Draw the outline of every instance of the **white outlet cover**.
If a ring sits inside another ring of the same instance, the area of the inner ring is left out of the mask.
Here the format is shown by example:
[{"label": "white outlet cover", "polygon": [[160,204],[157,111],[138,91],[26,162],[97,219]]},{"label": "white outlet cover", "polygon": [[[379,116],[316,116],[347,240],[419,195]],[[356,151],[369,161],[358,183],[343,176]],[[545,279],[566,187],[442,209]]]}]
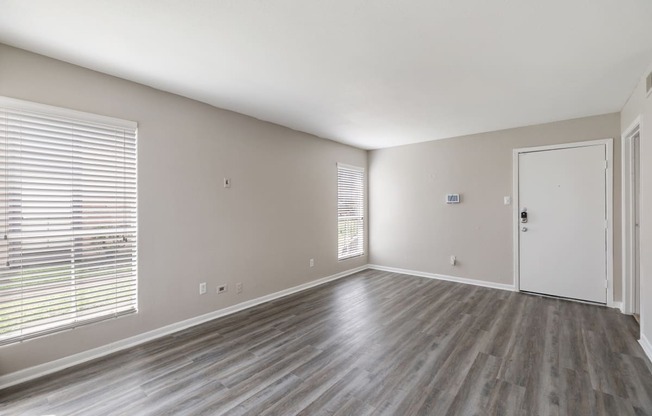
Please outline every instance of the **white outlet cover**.
[{"label": "white outlet cover", "polygon": [[511,196],[505,196],[504,199],[504,205],[511,205],[512,201],[512,200]]},{"label": "white outlet cover", "polygon": [[203,282],[201,284],[200,282],[199,291],[200,295],[201,295],[205,294],[207,290],[206,284],[207,283]]}]

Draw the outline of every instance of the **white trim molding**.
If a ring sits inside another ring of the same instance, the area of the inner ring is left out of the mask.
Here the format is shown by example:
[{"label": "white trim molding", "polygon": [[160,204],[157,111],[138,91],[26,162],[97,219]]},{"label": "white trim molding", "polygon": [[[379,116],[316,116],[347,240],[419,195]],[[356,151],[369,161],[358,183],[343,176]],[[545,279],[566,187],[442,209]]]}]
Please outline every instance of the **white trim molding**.
[{"label": "white trim molding", "polygon": [[606,248],[606,271],[607,287],[606,306],[614,308],[619,306],[614,302],[613,263],[613,176],[613,138],[603,139],[524,148],[517,148],[513,149],[513,163],[512,167],[513,173],[513,227],[513,285],[516,291],[520,291],[519,262],[519,247],[520,231],[519,212],[520,208],[519,195],[519,155],[523,153],[535,152],[549,150],[563,149],[583,147],[601,145],[605,146],[607,163],[606,174],[606,207],[607,225]]},{"label": "white trim molding", "polygon": [[633,137],[640,132],[641,119],[639,115],[627,129],[623,131],[621,138],[621,195],[622,205],[621,209],[622,239],[622,292],[623,304],[622,311],[626,314],[631,314],[635,312],[636,294],[634,289],[635,281],[636,256],[634,250],[636,245],[635,232],[635,198],[633,186],[634,167],[632,163],[634,154]]},{"label": "white trim molding", "polygon": [[0,107],[9,107],[16,110],[22,110],[45,114],[51,116],[53,115],[74,120],[83,120],[90,123],[101,125],[105,125],[119,128],[138,129],[138,124],[133,121],[120,119],[112,117],[85,112],[23,100],[4,96],[0,96]]},{"label": "white trim molding", "polygon": [[652,361],[652,345],[649,340],[645,337],[645,335],[641,333],[641,337],[640,338],[639,343],[644,351],[649,360]]},{"label": "white trim molding", "polygon": [[484,287],[492,288],[501,290],[514,291],[516,290],[514,285],[480,280],[445,275],[419,271],[406,269],[397,268],[371,264],[367,266],[370,269],[390,272],[408,275],[428,278],[453,282]]},{"label": "white trim molding", "polygon": [[337,162],[336,164],[338,168],[343,168],[352,170],[360,172],[365,172],[365,168],[363,167],[351,165],[343,163]]},{"label": "white trim molding", "polygon": [[168,325],[128,338],[52,361],[0,376],[0,390],[18,384],[43,376],[132,347],[136,346],[155,339],[225,316],[302,291],[342,278],[367,269],[367,264],[359,267],[351,269],[329,276],[231,306],[202,315]]}]

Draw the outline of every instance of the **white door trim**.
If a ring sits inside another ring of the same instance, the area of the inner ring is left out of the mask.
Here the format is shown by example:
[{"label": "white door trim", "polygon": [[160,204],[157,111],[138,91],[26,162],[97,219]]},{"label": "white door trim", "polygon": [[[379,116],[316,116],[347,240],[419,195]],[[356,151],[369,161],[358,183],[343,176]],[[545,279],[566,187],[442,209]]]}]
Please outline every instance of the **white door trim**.
[{"label": "white door trim", "polygon": [[622,312],[626,314],[632,314],[635,302],[634,298],[635,294],[633,289],[634,283],[635,253],[632,251],[635,244],[635,236],[632,232],[632,219],[634,207],[634,194],[631,188],[631,168],[632,138],[640,131],[641,119],[639,115],[634,121],[622,134],[621,146],[622,172],[621,176],[622,188],[622,268],[623,293]]},{"label": "white door trim", "polygon": [[513,193],[514,197],[513,206],[513,253],[514,265],[513,264],[514,286],[518,292],[520,288],[519,261],[520,224],[518,216],[520,207],[519,198],[519,155],[523,153],[571,148],[583,147],[599,145],[605,145],[607,159],[606,178],[606,195],[607,233],[606,250],[607,292],[607,307],[614,307],[613,290],[613,179],[613,138],[604,139],[533,147],[513,149]]}]

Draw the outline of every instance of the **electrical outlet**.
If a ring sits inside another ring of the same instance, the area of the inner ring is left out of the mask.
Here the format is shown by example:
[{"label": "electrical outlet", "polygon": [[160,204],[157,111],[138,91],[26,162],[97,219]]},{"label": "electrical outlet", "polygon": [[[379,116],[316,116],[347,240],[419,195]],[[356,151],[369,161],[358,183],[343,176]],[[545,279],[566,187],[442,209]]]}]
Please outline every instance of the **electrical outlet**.
[{"label": "electrical outlet", "polygon": [[456,256],[452,255],[450,257],[450,264],[454,266],[455,264],[456,266]]},{"label": "electrical outlet", "polygon": [[309,265],[311,268],[314,267],[314,259],[311,258],[309,262]]},{"label": "electrical outlet", "polygon": [[511,197],[512,196],[505,196],[504,199],[504,205],[511,205],[512,200]]},{"label": "electrical outlet", "polygon": [[243,284],[242,282],[238,282],[237,284],[236,282],[236,292],[239,294],[241,294],[243,290]]},{"label": "electrical outlet", "polygon": [[201,295],[206,294],[207,289],[206,282],[201,282],[199,286],[199,294]]},{"label": "electrical outlet", "polygon": [[230,188],[231,186],[231,178],[229,178],[225,177],[224,180],[224,188]]},{"label": "electrical outlet", "polygon": [[217,289],[217,294],[221,294],[226,292],[228,291],[228,287],[225,283],[224,285],[218,286]]}]

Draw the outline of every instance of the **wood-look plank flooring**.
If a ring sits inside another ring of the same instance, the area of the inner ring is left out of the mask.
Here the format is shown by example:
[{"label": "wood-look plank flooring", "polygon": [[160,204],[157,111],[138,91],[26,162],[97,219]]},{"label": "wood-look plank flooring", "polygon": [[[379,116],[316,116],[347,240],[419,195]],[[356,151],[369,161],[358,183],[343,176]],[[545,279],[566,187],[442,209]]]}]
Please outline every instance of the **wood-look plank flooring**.
[{"label": "wood-look plank flooring", "polygon": [[0,415],[223,415],[612,415],[652,415],[652,368],[638,343],[638,326],[634,319],[613,309],[567,301],[384,272],[369,270],[193,328],[0,392]]}]

